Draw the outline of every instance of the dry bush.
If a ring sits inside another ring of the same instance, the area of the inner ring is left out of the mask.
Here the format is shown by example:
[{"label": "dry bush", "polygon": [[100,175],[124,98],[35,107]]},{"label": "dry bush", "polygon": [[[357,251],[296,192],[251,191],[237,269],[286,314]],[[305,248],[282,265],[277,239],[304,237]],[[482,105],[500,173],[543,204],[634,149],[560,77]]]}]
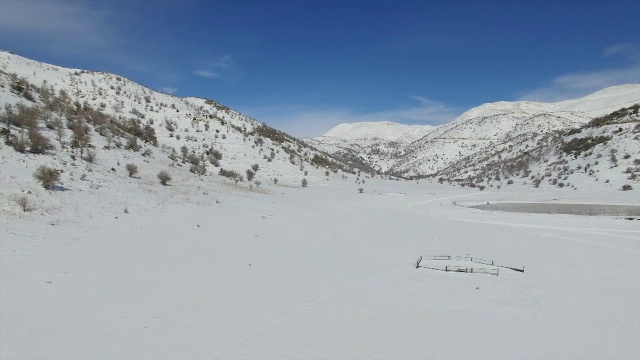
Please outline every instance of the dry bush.
[{"label": "dry bush", "polygon": [[20,207],[23,212],[26,212],[31,211],[32,208],[31,203],[27,195],[19,195],[21,196],[17,196],[14,200]]},{"label": "dry bush", "polygon": [[134,151],[136,152],[140,150],[140,147],[137,142],[137,138],[134,136],[130,135],[127,139],[127,143],[125,147],[125,149]]},{"label": "dry bush", "polygon": [[157,177],[162,185],[166,186],[172,179],[170,175],[167,171],[163,170],[157,174]]},{"label": "dry bush", "polygon": [[9,144],[13,147],[15,151],[22,153],[25,153],[29,145],[29,141],[28,136],[23,132],[25,131],[21,131],[17,136],[11,136],[9,137],[10,141]]},{"label": "dry bush", "polygon": [[28,129],[28,135],[30,143],[30,152],[37,154],[44,154],[47,150],[53,148],[48,138],[40,133],[37,127],[33,127]]},{"label": "dry bush", "polygon": [[55,184],[59,182],[60,177],[60,173],[58,170],[49,167],[45,165],[41,165],[34,174],[34,178],[40,182],[44,188],[48,190],[52,188]]},{"label": "dry bush", "polygon": [[138,173],[138,169],[137,165],[131,163],[127,163],[125,167],[129,175],[129,177],[131,177]]},{"label": "dry bush", "polygon": [[85,157],[84,155],[84,160],[90,163],[94,163],[94,162],[96,158],[96,152],[92,150],[88,150],[86,153]]}]

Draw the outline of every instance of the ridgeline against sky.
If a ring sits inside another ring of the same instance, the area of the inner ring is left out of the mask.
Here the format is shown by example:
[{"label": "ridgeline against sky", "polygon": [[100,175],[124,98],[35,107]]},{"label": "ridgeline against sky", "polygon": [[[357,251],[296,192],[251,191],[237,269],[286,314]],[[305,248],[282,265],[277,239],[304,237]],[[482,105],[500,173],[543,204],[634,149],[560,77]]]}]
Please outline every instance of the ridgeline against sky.
[{"label": "ridgeline against sky", "polygon": [[553,101],[582,96],[608,86],[640,82],[640,24],[637,17],[640,7],[638,1],[567,1],[545,2],[499,1],[490,2],[366,1],[126,1],[0,0],[0,48],[40,61],[73,67],[117,73],[155,89],[181,96],[198,96],[214,99],[250,116],[298,136],[320,135],[339,123],[363,121],[392,121],[410,124],[439,124],[450,121],[465,110],[486,102],[522,100]]}]

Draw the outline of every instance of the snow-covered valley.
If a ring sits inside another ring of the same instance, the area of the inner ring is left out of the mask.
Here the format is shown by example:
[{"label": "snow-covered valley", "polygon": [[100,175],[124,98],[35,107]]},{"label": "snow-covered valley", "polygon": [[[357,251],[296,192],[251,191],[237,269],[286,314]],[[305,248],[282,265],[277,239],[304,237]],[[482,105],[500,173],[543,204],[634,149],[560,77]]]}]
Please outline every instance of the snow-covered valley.
[{"label": "snow-covered valley", "polygon": [[[160,94],[116,75],[55,67],[0,52],[0,99],[3,140],[0,144],[0,359],[301,359],[360,359],[381,358],[404,359],[638,359],[640,353],[640,222],[637,216],[589,216],[483,211],[471,206],[500,203],[605,204],[638,206],[638,112],[629,108],[594,128],[584,128],[554,139],[567,153],[556,159],[537,146],[546,134],[527,134],[516,147],[459,155],[465,161],[443,168],[451,173],[451,178],[403,181],[368,171],[367,164],[387,169],[393,165],[387,155],[402,156],[400,144],[421,143],[408,135],[413,129],[384,124],[388,136],[359,142],[363,152],[373,152],[365,164],[325,153],[321,144],[346,148],[350,145],[343,138],[301,141],[210,100]],[[474,165],[496,163],[513,173],[514,181],[484,167],[481,188],[453,179],[474,171]],[[453,261],[428,269],[430,256],[452,256]],[[497,116],[494,124],[510,125],[516,137],[528,131]],[[450,130],[475,132],[483,127],[453,123]],[[566,102],[567,111],[589,111],[582,102]],[[612,102],[602,94],[593,98],[600,107]],[[488,260],[492,266],[465,261],[467,256]],[[443,268],[489,270],[476,272],[438,271]],[[48,166],[49,183],[38,170]],[[163,171],[170,177],[163,185],[158,177]],[[446,148],[431,150],[447,155],[454,149]],[[437,130],[426,129],[425,140]],[[518,158],[524,148],[530,158]],[[422,255],[424,266],[415,266]]]},{"label": "snow-covered valley", "polygon": [[[368,180],[361,194],[351,182],[302,187],[269,186],[265,193],[246,192],[229,183],[212,184],[198,191],[198,180],[169,187],[123,187],[109,192],[53,191],[46,201],[60,203],[60,208],[42,214],[35,211],[0,217],[0,304],[0,353],[7,359],[62,358],[222,358],[362,358],[567,359],[638,358],[640,329],[640,221],[616,217],[505,213],[470,209],[467,205],[498,201],[528,201],[630,203],[619,191],[594,192],[551,190],[542,192],[524,188],[487,192],[435,184]],[[413,264],[419,256],[470,254],[508,266],[525,267],[525,273],[504,270],[497,276],[416,269]]]}]

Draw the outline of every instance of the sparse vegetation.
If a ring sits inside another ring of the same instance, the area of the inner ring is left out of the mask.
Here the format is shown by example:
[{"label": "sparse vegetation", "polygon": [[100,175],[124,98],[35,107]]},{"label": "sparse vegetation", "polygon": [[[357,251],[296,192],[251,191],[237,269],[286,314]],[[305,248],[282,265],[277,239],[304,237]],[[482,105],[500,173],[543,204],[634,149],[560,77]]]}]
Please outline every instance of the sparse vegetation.
[{"label": "sparse vegetation", "polygon": [[32,208],[31,203],[27,195],[18,195],[14,200],[18,205],[23,212],[26,212],[31,211]]},{"label": "sparse vegetation", "polygon": [[611,140],[611,136],[590,136],[592,137],[579,138],[575,138],[566,143],[562,147],[562,151],[568,154],[572,154],[577,157],[583,152],[587,151],[599,144],[605,143],[610,140]]},{"label": "sparse vegetation", "polygon": [[30,152],[37,154],[44,154],[48,150],[52,148],[52,146],[48,138],[41,134],[37,127],[33,127],[28,129],[28,134],[30,145]]},{"label": "sparse vegetation", "polygon": [[157,175],[157,177],[162,185],[165,186],[172,180],[172,178],[168,172],[164,170],[161,170]]},{"label": "sparse vegetation", "polygon": [[96,158],[96,153],[94,150],[88,149],[84,157],[84,160],[90,163],[94,163],[94,162]]},{"label": "sparse vegetation", "polygon": [[59,183],[60,177],[60,172],[53,168],[49,167],[45,165],[41,165],[34,174],[35,179],[38,180],[45,189],[50,190],[55,184]]},{"label": "sparse vegetation", "polygon": [[221,167],[218,174],[222,176],[236,180],[242,181],[242,177],[238,172],[231,170],[226,170],[222,168]]},{"label": "sparse vegetation", "polygon": [[138,169],[137,165],[131,163],[127,163],[125,167],[128,173],[128,177],[132,177],[138,173]]},{"label": "sparse vegetation", "polygon": [[254,179],[255,173],[253,170],[249,169],[247,169],[246,172],[247,179],[248,181],[252,181]]}]

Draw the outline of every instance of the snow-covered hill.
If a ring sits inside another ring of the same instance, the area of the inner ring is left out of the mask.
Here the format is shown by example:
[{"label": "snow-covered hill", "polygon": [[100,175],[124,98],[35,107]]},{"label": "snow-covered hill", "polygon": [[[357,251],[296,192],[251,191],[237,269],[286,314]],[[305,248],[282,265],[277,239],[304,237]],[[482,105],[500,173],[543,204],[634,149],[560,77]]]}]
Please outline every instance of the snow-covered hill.
[{"label": "snow-covered hill", "polygon": [[439,181],[459,184],[463,186],[496,187],[520,183],[534,187],[585,188],[591,190],[616,189],[634,189],[640,184],[640,103],[629,107],[618,110],[608,115],[596,118],[584,125],[568,130],[544,133],[522,134],[509,140],[508,146],[501,144],[485,151],[473,154],[462,159],[438,172]]},{"label": "snow-covered hill", "polygon": [[333,128],[323,135],[325,137],[333,137],[347,140],[366,139],[376,139],[390,141],[407,144],[419,139],[434,130],[435,126],[425,125],[407,125],[386,121],[381,122],[371,122],[349,123],[341,124]]},{"label": "snow-covered hill", "polygon": [[[0,52],[0,117],[3,141],[0,145],[0,181],[3,194],[8,195],[19,189],[34,191],[38,186],[31,175],[39,165],[46,164],[58,170],[65,187],[72,188],[88,185],[80,180],[81,175],[96,187],[96,181],[106,186],[114,179],[122,179],[113,173],[125,172],[125,165],[129,162],[138,166],[145,182],[157,184],[156,174],[161,170],[168,171],[174,179],[189,177],[200,178],[203,186],[220,181],[237,182],[239,187],[256,189],[271,186],[301,186],[303,179],[310,185],[336,181],[358,170],[311,147],[302,141],[245,116],[217,102],[201,98],[181,98],[157,92],[114,74],[64,68],[31,60],[6,52]],[[44,137],[45,144],[40,148],[34,145],[38,134]],[[78,134],[84,134],[82,141],[77,141]]]},{"label": "snow-covered hill", "polygon": [[578,127],[590,121],[595,117],[605,115],[615,110],[640,102],[640,84],[633,84],[608,88],[582,98],[558,103],[514,102],[501,102],[485,104],[467,111],[452,122],[443,125],[419,140],[409,145],[405,154],[392,166],[392,171],[408,176],[432,175],[468,156],[492,150],[497,146],[513,146],[512,139],[535,134],[544,134],[559,130]]},{"label": "snow-covered hill", "polygon": [[364,166],[368,166],[381,173],[387,172],[395,162],[397,158],[401,157],[406,147],[411,143],[423,137],[433,131],[437,127],[428,125],[407,125],[385,121],[383,122],[367,122],[339,124],[321,137],[303,139],[308,143],[323,151],[334,155],[339,158],[349,159]]},{"label": "snow-covered hill", "polygon": [[[554,103],[545,103],[521,101],[488,103],[469,110],[450,122],[437,127],[415,128],[389,123],[372,123],[342,124],[328,132],[325,136],[307,140],[317,148],[332,154],[358,159],[379,171],[405,177],[440,176],[445,169],[461,168],[471,158],[479,160],[498,150],[507,148],[520,153],[528,151],[526,147],[520,149],[519,145],[560,130],[566,130],[582,126],[593,119],[640,102],[640,84],[630,84],[607,88],[582,98]],[[397,139],[416,139],[409,143]],[[618,183],[625,178],[620,176]]]}]

